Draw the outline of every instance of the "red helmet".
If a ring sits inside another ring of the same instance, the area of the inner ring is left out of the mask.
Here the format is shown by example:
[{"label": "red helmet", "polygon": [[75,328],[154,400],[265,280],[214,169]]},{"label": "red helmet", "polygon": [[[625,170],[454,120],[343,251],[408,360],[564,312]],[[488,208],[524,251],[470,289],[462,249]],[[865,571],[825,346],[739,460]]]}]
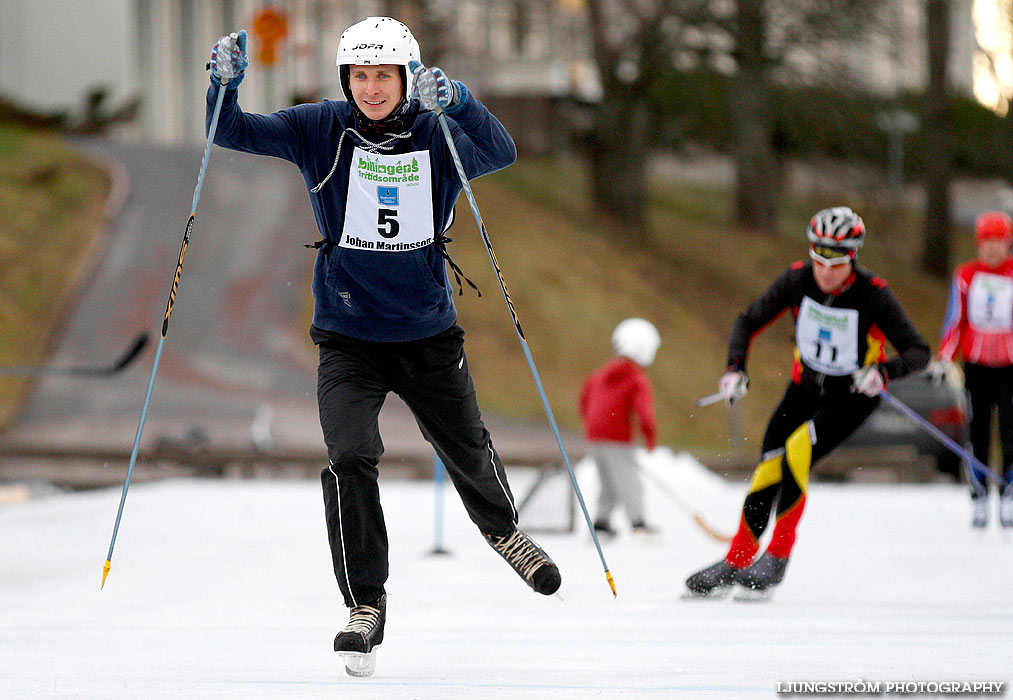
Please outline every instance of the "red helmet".
[{"label": "red helmet", "polygon": [[998,211],[986,211],[978,216],[975,223],[975,236],[978,243],[990,239],[1013,240],[1013,220],[1005,213]]}]

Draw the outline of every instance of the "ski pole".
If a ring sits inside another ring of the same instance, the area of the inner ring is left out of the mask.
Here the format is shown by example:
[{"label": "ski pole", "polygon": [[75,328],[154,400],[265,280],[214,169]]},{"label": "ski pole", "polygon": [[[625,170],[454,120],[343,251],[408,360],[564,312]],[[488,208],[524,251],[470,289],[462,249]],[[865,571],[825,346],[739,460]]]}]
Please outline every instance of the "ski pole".
[{"label": "ski pole", "polygon": [[720,401],[725,397],[720,391],[713,394],[698,398],[695,402],[698,407],[703,407],[711,405]]},{"label": "ski pole", "polygon": [[207,141],[197,182],[194,192],[190,214],[188,218],[168,299],[165,313],[144,400],[120,499],[107,557],[104,565],[101,588],[103,587],[111,567],[111,561],[126,498],[137,457],[140,442],[167,332],[169,320],[173,309],[176,294],[181,277],[183,263],[195,221],[195,215],[201,191],[225,93],[226,79],[220,86],[208,134]]},{"label": "ski pole", "polygon": [[614,580],[607,564],[576,478],[540,378],[509,293],[475,198],[448,125],[442,108],[436,107],[435,112],[447,143],[488,255],[497,277],[501,292],[513,322],[515,330],[531,373],[544,410],[562,457],[604,570],[607,581],[615,598],[616,592]]},{"label": "ski pole", "polygon": [[1005,484],[1005,479],[985,465],[973,455],[901,401],[884,389],[879,393],[890,405],[925,430],[967,463],[971,464],[979,471],[986,474],[998,484]]}]

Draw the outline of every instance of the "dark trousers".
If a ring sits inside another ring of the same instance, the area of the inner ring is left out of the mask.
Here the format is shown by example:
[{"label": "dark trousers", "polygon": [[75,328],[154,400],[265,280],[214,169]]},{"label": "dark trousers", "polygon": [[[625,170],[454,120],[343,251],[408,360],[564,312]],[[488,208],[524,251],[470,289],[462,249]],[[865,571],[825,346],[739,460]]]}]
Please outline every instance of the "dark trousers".
[{"label": "dark trousers", "polygon": [[767,551],[774,556],[787,559],[795,543],[796,530],[804,509],[812,465],[835,448],[856,430],[877,407],[880,400],[844,390],[822,395],[809,388],[791,382],[770,419],[763,439],[761,461],[754,471],[749,492],[746,496],[738,529],[725,560],[737,567],[747,566],[759,550],[759,539],[768,526],[772,512],[775,517],[775,525]]},{"label": "dark trousers", "polygon": [[[974,456],[986,466],[989,462],[993,408],[997,408],[1000,440],[1003,462],[1003,468],[1007,481],[1013,476],[1013,367],[990,367],[965,362],[964,369],[965,384],[970,409],[969,436]],[[978,469],[971,467],[969,478],[973,496],[979,497],[987,494],[987,476]]]},{"label": "dark trousers", "polygon": [[380,343],[357,340],[313,328],[310,335],[319,346],[318,399],[321,425],[330,463],[321,473],[327,528],[335,575],[347,607],[371,602],[383,593],[388,574],[388,542],[377,482],[379,461],[384,449],[378,427],[378,415],[388,392],[396,392],[410,408],[423,435],[443,461],[469,515],[483,533],[500,536],[513,532],[517,516],[505,471],[483,423],[463,348],[464,330],[455,325],[435,336],[410,342]]}]

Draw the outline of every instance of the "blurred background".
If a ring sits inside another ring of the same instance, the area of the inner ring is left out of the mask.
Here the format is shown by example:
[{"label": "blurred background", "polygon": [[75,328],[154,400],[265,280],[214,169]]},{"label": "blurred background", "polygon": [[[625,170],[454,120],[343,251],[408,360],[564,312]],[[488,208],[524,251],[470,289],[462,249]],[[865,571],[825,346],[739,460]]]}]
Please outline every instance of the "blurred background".
[{"label": "blurred background", "polygon": [[[98,378],[71,377],[61,369],[112,363],[140,332],[158,333],[201,158],[209,50],[220,34],[247,28],[252,62],[239,94],[244,110],[264,113],[307,101],[341,98],[333,59],[342,29],[369,15],[393,15],[411,26],[426,61],[460,80],[507,125],[521,152],[517,164],[475,183],[476,196],[553,407],[576,454],[581,452],[576,400],[584,376],[611,355],[611,329],[627,316],[645,317],[660,329],[663,343],[652,369],[662,443],[691,453],[722,474],[741,474],[752,465],[765,421],[789,377],[792,325],[782,318],[753,345],[750,396],[737,411],[695,407],[693,400],[716,390],[731,322],[791,262],[805,257],[805,225],[815,210],[847,204],[863,215],[870,233],[860,261],[887,279],[925,338],[935,347],[953,266],[975,255],[970,224],[983,208],[1013,212],[1013,116],[1013,3],[1008,0],[466,0],[277,0],[0,0],[0,365],[38,368],[28,376],[0,375],[0,480],[40,478],[77,487],[122,481],[151,363],[151,345],[124,371]],[[314,350],[308,339],[312,254],[301,246],[317,238],[301,178],[288,164],[214,149],[153,400],[141,460],[150,473],[253,473],[302,465],[315,472],[325,459],[315,413]],[[556,459],[537,395],[474,224],[464,209],[452,231],[451,254],[484,292],[456,297],[480,400],[500,450],[511,463],[541,464]],[[918,428],[887,418],[874,438],[824,470],[842,479],[869,476],[878,464],[886,478],[931,479],[955,467],[915,446]],[[432,465],[411,418],[393,401],[383,428],[389,463]],[[922,413],[959,436],[963,419],[959,393],[928,399]]]}]

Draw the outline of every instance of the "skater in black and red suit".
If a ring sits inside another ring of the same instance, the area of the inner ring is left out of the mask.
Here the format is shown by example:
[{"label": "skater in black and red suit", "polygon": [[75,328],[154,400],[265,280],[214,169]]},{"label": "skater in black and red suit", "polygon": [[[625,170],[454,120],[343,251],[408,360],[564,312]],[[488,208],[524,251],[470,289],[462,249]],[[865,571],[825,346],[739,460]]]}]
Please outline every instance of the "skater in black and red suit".
[{"label": "skater in black and red suit", "polygon": [[[728,592],[736,583],[750,592],[765,592],[782,582],[805,505],[811,467],[855,431],[879,404],[879,393],[888,381],[922,369],[929,361],[930,349],[906,316],[885,280],[854,264],[865,237],[864,221],[846,206],[822,210],[811,219],[808,229],[809,261],[796,262],[738,317],[730,334],[727,368],[718,385],[728,404],[743,397],[747,388],[746,361],[752,338],[788,309],[794,315],[796,348],[791,381],[769,421],[737,531],[724,559],[690,576],[685,583],[692,595],[705,596]],[[774,527],[766,550],[759,558],[760,539],[774,514]],[[886,341],[898,351],[899,355],[887,360]]]}]

